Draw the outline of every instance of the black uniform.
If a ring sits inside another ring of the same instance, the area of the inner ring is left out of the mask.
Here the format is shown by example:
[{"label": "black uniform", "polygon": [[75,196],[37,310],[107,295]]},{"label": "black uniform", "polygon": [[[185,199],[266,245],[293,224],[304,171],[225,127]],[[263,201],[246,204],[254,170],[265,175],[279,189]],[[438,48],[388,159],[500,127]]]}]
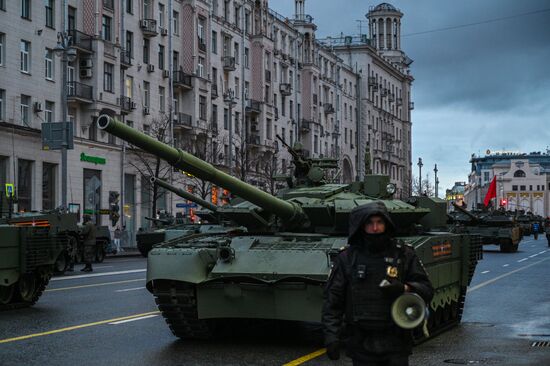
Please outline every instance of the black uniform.
[{"label": "black uniform", "polygon": [[[322,319],[329,357],[335,357],[334,349],[338,347],[345,317],[347,340],[347,355],[353,359],[355,365],[407,365],[412,346],[411,332],[398,327],[391,319],[390,310],[392,302],[404,291],[404,283],[428,303],[433,296],[433,288],[421,263],[413,249],[390,237],[393,228],[393,224],[385,207],[380,201],[355,208],[350,214],[349,247],[336,257],[325,289]],[[374,215],[382,216],[386,222],[386,234],[365,234],[362,227],[369,217]],[[382,290],[379,285],[385,278],[392,284]],[[388,274],[389,268],[397,269],[396,278]]]}]

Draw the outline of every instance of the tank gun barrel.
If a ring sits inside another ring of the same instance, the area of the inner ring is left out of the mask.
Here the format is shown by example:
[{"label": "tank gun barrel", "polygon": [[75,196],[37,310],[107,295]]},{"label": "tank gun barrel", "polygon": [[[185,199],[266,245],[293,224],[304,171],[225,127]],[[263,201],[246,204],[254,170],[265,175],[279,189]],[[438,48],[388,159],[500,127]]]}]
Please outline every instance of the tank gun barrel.
[{"label": "tank gun barrel", "polygon": [[298,219],[303,219],[305,215],[300,206],[275,197],[259,189],[217,169],[210,164],[186,152],[163,143],[107,115],[101,115],[97,121],[98,128],[107,132],[142,149],[147,152],[159,157],[175,167],[191,174],[200,179],[205,180],[224,188],[236,195],[262,208],[266,211],[274,214],[287,222],[293,222]]},{"label": "tank gun barrel", "polygon": [[154,177],[150,177],[150,181],[152,184],[156,184],[161,187],[167,190],[172,192],[181,197],[198,204],[204,208],[214,212],[218,212],[218,206],[215,205],[182,189],[176,187],[158,178]]},{"label": "tank gun barrel", "polygon": [[462,207],[458,205],[454,202],[452,202],[453,207],[454,207],[459,211],[465,214],[469,217],[476,221],[480,220],[479,219],[477,216],[468,211]]}]

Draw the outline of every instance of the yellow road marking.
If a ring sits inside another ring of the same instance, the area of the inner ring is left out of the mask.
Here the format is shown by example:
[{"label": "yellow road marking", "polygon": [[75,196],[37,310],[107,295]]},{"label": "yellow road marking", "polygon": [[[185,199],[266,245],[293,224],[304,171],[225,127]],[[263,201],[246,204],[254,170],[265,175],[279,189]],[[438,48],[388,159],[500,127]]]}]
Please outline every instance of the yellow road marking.
[{"label": "yellow road marking", "polygon": [[103,283],[84,285],[68,287],[61,288],[49,289],[48,289],[43,292],[51,292],[68,290],[84,288],[102,286],[119,284],[135,282],[141,281],[145,281],[145,277],[141,279],[127,280]]},{"label": "yellow road marking", "polygon": [[154,314],[160,314],[159,310],[150,312],[122,317],[106,320],[90,323],[73,326],[39,333],[4,339],[0,340],[0,344],[5,343],[13,342],[38,337],[64,332],[100,325],[123,320],[136,318]]},{"label": "yellow road marking", "polygon": [[323,348],[306,355],[294,360],[287,363],[282,366],[297,366],[309,361],[322,355],[326,353],[326,348]]}]

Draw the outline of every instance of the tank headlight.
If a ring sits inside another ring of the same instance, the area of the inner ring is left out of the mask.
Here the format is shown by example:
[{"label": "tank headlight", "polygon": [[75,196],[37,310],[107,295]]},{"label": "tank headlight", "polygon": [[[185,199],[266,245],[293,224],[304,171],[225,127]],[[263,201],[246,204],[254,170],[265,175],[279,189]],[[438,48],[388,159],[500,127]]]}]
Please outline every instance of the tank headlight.
[{"label": "tank headlight", "polygon": [[220,261],[227,263],[227,262],[231,262],[235,257],[235,252],[233,248],[227,247],[219,247],[217,251],[217,256]]},{"label": "tank headlight", "polygon": [[393,195],[396,191],[396,185],[392,183],[388,183],[390,184],[387,184],[386,188],[386,192],[391,195]]}]

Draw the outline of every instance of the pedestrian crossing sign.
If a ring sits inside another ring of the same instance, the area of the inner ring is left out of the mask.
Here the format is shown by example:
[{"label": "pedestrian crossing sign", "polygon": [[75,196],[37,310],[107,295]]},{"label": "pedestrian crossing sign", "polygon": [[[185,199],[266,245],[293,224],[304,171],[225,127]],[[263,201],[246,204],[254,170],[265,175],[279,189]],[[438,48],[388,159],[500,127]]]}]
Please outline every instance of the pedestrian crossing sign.
[{"label": "pedestrian crossing sign", "polygon": [[12,184],[6,183],[5,186],[6,197],[8,197],[9,198],[14,196],[14,184]]}]

